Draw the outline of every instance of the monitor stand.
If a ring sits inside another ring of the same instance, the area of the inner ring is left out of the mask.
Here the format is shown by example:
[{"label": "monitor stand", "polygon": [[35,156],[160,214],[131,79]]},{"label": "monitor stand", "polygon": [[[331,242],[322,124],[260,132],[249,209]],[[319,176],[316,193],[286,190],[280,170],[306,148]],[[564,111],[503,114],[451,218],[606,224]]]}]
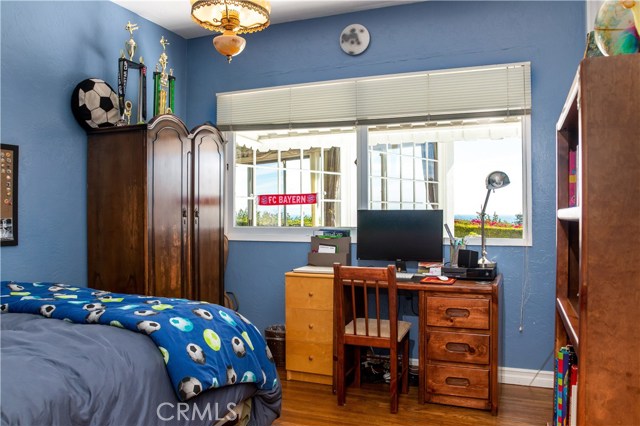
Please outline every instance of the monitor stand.
[{"label": "monitor stand", "polygon": [[407,272],[406,263],[406,261],[402,261],[401,259],[396,259],[395,264],[397,273],[398,272]]}]

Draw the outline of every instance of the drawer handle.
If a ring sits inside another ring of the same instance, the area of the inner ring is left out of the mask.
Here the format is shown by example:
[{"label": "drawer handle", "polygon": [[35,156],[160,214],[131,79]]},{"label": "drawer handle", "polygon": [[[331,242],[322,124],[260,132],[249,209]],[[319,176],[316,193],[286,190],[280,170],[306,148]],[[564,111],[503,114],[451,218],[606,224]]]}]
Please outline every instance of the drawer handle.
[{"label": "drawer handle", "polygon": [[470,382],[469,379],[465,378],[455,377],[447,377],[445,381],[446,384],[451,386],[455,386],[466,387],[470,386]]},{"label": "drawer handle", "polygon": [[313,297],[314,295],[314,293],[312,292],[310,292],[308,293],[309,297]]},{"label": "drawer handle", "polygon": [[314,360],[314,356],[313,355],[309,355],[308,357],[309,361],[313,361]]},{"label": "drawer handle", "polygon": [[470,312],[468,309],[458,308],[450,308],[446,309],[445,314],[450,318],[467,318],[470,316]]},{"label": "drawer handle", "polygon": [[475,349],[473,348],[468,344],[464,343],[452,342],[448,342],[445,346],[446,350],[450,351],[450,352],[475,354]]},{"label": "drawer handle", "polygon": [[314,325],[312,324],[308,324],[308,328],[311,329],[315,328],[314,327]]}]

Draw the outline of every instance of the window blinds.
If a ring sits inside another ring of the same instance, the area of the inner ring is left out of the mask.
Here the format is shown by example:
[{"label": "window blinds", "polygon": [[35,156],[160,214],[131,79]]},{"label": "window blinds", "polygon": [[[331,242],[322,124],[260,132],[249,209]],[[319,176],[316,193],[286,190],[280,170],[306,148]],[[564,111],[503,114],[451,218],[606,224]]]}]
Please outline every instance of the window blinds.
[{"label": "window blinds", "polygon": [[400,122],[454,120],[484,117],[509,117],[531,114],[531,91],[530,62],[443,70],[321,82],[217,94],[217,125],[222,130],[248,130],[278,128],[299,128],[324,126],[365,125]]}]

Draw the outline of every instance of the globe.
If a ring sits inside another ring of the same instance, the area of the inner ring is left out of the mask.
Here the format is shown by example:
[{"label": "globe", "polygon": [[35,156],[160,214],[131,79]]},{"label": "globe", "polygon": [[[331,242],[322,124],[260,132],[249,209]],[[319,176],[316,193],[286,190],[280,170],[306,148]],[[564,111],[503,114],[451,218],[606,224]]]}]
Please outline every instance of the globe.
[{"label": "globe", "polygon": [[635,26],[633,13],[622,5],[620,1],[616,0],[609,0],[604,2],[597,14],[594,27],[595,33],[596,44],[603,54],[607,56],[636,53],[640,51],[640,38],[637,30]]}]

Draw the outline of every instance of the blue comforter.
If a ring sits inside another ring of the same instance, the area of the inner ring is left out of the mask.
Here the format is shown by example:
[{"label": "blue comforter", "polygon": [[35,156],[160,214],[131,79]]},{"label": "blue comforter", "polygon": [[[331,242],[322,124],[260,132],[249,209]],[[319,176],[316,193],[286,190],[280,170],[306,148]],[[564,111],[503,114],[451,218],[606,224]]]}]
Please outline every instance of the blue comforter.
[{"label": "blue comforter", "polygon": [[1,285],[1,312],[29,313],[76,323],[92,323],[109,325],[127,329],[148,335],[162,353],[171,381],[180,400],[184,401],[194,397],[209,388],[216,388],[237,383],[255,383],[259,389],[270,390],[277,385],[278,376],[273,358],[258,329],[240,314],[221,306],[208,303],[181,299],[120,294],[56,283],[30,283],[3,281]]}]

